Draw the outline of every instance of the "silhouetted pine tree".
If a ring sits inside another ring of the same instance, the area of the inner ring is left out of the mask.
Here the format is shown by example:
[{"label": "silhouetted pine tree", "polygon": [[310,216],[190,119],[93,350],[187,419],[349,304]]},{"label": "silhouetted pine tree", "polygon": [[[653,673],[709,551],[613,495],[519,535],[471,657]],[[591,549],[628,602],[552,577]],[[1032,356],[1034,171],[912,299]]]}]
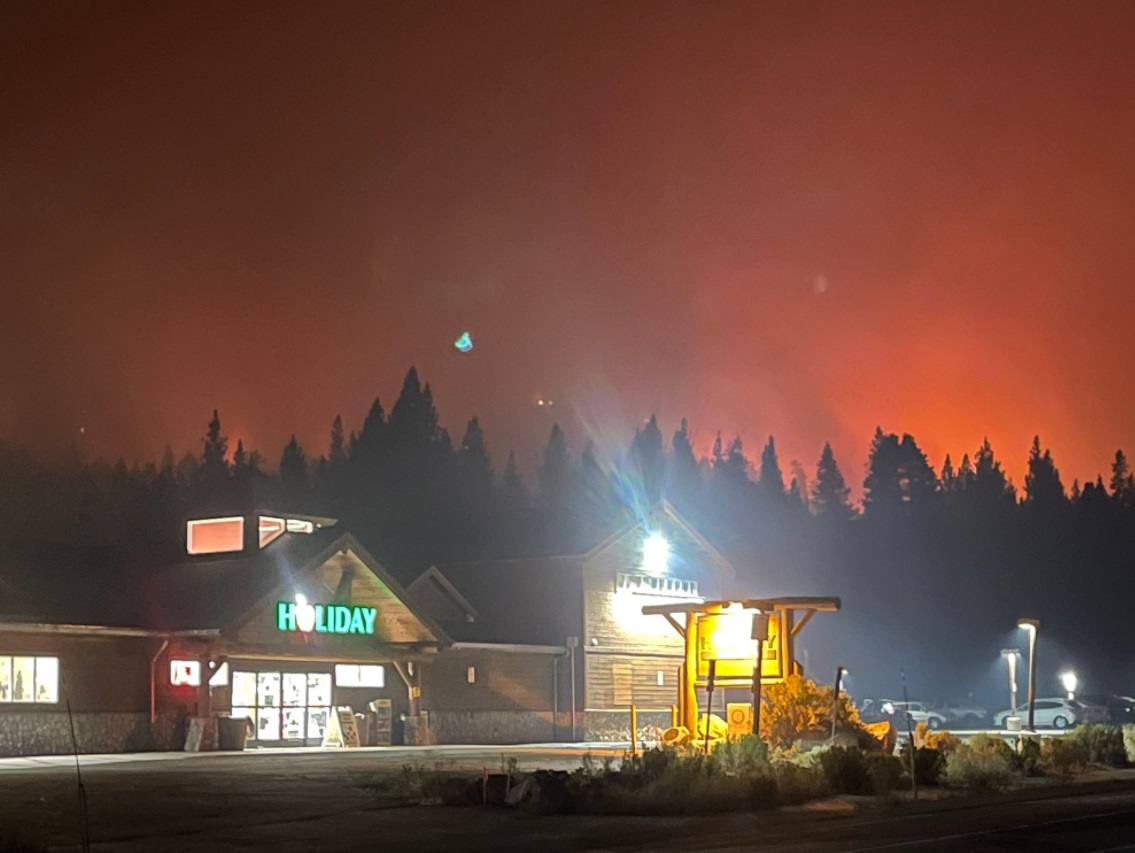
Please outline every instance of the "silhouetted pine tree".
[{"label": "silhouetted pine tree", "polygon": [[231,491],[231,472],[227,458],[227,439],[222,433],[218,410],[214,409],[203,440],[203,452],[197,480],[197,493],[194,503],[201,508],[211,510],[227,510],[232,498]]},{"label": "silhouetted pine tree", "polygon": [[547,514],[562,513],[565,507],[565,501],[570,484],[571,470],[571,462],[564,432],[558,423],[553,425],[543,452],[542,461],[538,474],[537,507]]},{"label": "silhouetted pine tree", "polygon": [[942,491],[945,495],[950,495],[957,491],[958,487],[958,478],[951,460],[951,456],[948,452],[944,460],[940,479]]},{"label": "silhouetted pine tree", "polygon": [[1110,481],[1111,496],[1126,509],[1135,506],[1135,477],[1130,470],[1124,452],[1119,448],[1112,464],[1112,473]]},{"label": "silhouetted pine tree", "polygon": [[765,500],[774,505],[784,502],[786,494],[785,486],[775,447],[774,437],[770,435],[761,453],[759,465],[759,477],[756,484],[758,492]]},{"label": "silhouetted pine tree", "polygon": [[578,530],[577,520],[571,516],[571,497],[574,490],[574,472],[563,430],[558,423],[553,425],[543,452],[542,463],[538,472],[538,488],[537,497],[538,525],[537,529],[541,549],[547,553],[568,553]]},{"label": "silhouetted pine tree", "polygon": [[1042,454],[1039,436],[1035,436],[1029,455],[1025,485],[1026,503],[1033,508],[1041,510],[1053,509],[1064,505],[1066,499],[1059,473],[1053,461],[1049,450],[1045,449]]},{"label": "silhouetted pine tree", "polygon": [[341,415],[337,414],[333,421],[330,433],[329,450],[327,460],[330,468],[340,468],[346,465],[347,457],[346,439]]},{"label": "silhouetted pine tree", "polygon": [[869,451],[865,481],[863,503],[865,516],[869,518],[884,515],[895,515],[900,511],[903,503],[903,495],[900,483],[901,458],[898,435],[891,433],[885,433],[877,426]]},{"label": "silhouetted pine tree", "polygon": [[630,462],[641,488],[641,502],[647,507],[654,505],[661,497],[664,468],[664,456],[662,446],[662,435],[655,416],[652,414],[647,424],[641,429],[636,431],[631,443],[630,454]]},{"label": "silhouetted pine tree", "polygon": [[855,513],[849,502],[850,490],[847,486],[834,456],[830,443],[825,443],[817,467],[817,472],[812,494],[811,504],[813,512],[818,516],[841,520],[849,518]]},{"label": "silhouetted pine tree", "polygon": [[493,488],[493,469],[485,437],[477,417],[473,417],[467,423],[457,461],[462,486],[466,494],[466,500],[477,501],[483,505],[487,504]]},{"label": "silhouetted pine tree", "polygon": [[310,483],[307,458],[305,453],[294,435],[283,449],[279,468],[282,496],[285,508],[291,511],[299,511],[310,496]]},{"label": "silhouetted pine tree", "polygon": [[687,419],[683,418],[678,429],[672,437],[667,479],[666,496],[680,508],[695,515],[700,502],[699,473],[699,464],[694,452]]},{"label": "silhouetted pine tree", "polygon": [[510,450],[502,476],[502,503],[509,514],[529,509],[531,502],[531,496],[525,484],[517,463],[514,451]]}]

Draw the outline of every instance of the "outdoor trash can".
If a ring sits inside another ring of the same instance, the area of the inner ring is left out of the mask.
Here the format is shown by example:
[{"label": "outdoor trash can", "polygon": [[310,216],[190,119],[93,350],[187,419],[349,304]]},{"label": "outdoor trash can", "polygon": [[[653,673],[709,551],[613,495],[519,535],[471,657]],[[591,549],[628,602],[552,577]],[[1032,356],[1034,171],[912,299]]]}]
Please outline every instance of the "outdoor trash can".
[{"label": "outdoor trash can", "polygon": [[366,714],[355,714],[356,723],[356,727],[358,731],[360,746],[367,746],[371,745],[370,738],[371,720]]},{"label": "outdoor trash can", "polygon": [[241,751],[245,749],[250,722],[247,717],[219,718],[218,745],[221,751]]}]

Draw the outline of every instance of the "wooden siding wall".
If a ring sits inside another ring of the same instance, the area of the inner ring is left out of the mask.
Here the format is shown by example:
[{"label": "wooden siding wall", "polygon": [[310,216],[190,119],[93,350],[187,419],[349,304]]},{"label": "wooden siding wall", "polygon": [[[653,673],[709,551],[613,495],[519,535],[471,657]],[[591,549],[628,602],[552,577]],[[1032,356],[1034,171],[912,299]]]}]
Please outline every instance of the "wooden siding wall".
[{"label": "wooden siding wall", "polygon": [[[618,574],[640,572],[642,529],[636,528],[587,561],[583,568],[585,615],[585,634],[581,640],[583,655],[583,707],[597,710],[625,707],[628,694],[635,704],[665,709],[677,701],[677,668],[682,663],[684,640],[664,616],[644,616],[640,611],[643,606],[677,599],[616,589]],[[675,578],[697,581],[700,598],[713,598],[721,595],[722,585],[719,575],[699,543],[675,525],[666,526],[663,521],[663,531],[671,545],[672,557],[670,575]],[[616,671],[629,673],[629,690],[622,686],[616,691]],[[660,669],[664,672],[664,686],[657,685],[657,674]]]},{"label": "wooden siding wall", "polygon": [[[341,603],[376,608],[375,639],[393,643],[430,641],[434,639],[427,629],[396,595],[385,587],[352,552],[335,554],[314,572],[304,585],[308,591],[308,598],[311,603],[331,603],[345,570],[353,573],[350,601]],[[276,605],[278,601],[291,601],[297,590],[279,588],[266,598],[258,609],[237,632],[237,639],[242,643],[307,645],[305,638],[295,632],[281,632],[276,627]]]},{"label": "wooden siding wall", "polygon": [[9,710],[29,713],[65,710],[64,699],[69,698],[73,712],[149,712],[149,661],[160,641],[144,638],[89,638],[76,636],[14,633],[0,635],[0,655],[18,654],[54,656],[60,659],[60,700],[58,704],[36,703],[0,703],[0,715]]},{"label": "wooden siding wall", "polygon": [[[624,709],[632,703],[644,709],[666,709],[677,703],[678,689],[678,673],[682,657],[655,657],[612,654],[607,655],[593,654],[587,658],[587,710]],[[658,684],[658,672],[663,674],[663,685]]]},{"label": "wooden siding wall", "polygon": [[[551,711],[553,707],[553,678],[555,654],[509,653],[484,650],[449,650],[422,668],[422,708],[432,710],[506,710]],[[561,682],[560,708],[567,708],[571,705]],[[467,671],[470,666],[475,667],[476,677],[474,685],[467,682]],[[561,677],[567,666],[566,662],[560,662]]]}]

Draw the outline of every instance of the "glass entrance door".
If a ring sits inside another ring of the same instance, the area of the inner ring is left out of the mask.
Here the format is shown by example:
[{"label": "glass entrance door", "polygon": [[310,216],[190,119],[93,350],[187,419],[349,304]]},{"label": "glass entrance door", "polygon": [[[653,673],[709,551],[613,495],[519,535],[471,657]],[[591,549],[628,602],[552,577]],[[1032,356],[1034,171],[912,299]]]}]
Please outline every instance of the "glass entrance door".
[{"label": "glass entrance door", "polygon": [[325,734],[331,709],[332,679],[330,673],[308,672],[251,672],[234,670],[232,677],[232,716],[246,716],[253,720],[256,742],[263,744],[320,745]]}]

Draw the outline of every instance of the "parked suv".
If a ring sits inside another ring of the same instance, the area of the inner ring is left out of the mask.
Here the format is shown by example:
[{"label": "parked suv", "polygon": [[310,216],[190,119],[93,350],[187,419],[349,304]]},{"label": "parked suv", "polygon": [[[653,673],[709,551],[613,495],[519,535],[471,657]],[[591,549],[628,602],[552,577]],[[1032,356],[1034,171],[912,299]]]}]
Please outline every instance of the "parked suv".
[{"label": "parked suv", "polygon": [[[1063,729],[1067,728],[1081,719],[1081,710],[1074,702],[1064,698],[1043,698],[1035,700],[1034,713],[1034,722],[1037,727]],[[1018,716],[1024,725],[1027,725],[1028,715],[1028,704],[1026,703],[1015,709],[1004,710],[994,715],[994,725],[999,728],[1007,726],[1007,719],[1011,716]]]}]

